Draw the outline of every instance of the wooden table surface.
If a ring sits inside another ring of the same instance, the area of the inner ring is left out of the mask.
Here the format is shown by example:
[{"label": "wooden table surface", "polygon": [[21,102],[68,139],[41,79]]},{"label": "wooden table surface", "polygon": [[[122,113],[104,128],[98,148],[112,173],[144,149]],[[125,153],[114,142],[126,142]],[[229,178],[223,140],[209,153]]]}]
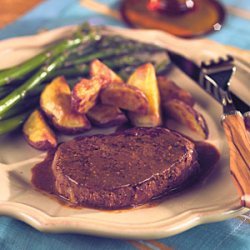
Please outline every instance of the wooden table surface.
[{"label": "wooden table surface", "polygon": [[8,24],[14,21],[18,18],[23,15],[34,7],[39,3],[43,1],[41,0],[0,0],[0,28],[2,28]]}]

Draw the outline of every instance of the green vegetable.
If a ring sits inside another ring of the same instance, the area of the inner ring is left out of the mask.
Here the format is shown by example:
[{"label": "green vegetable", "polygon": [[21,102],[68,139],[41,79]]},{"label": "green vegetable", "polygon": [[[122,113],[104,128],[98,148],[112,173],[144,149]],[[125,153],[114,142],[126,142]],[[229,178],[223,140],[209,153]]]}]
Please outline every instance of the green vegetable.
[{"label": "green vegetable", "polygon": [[0,120],[4,118],[5,113],[9,111],[10,109],[16,105],[27,96],[28,93],[46,79],[46,77],[63,63],[67,57],[67,56],[68,55],[65,54],[58,56],[53,62],[42,68],[35,74],[26,82],[25,83],[14,90],[8,95],[0,101]]},{"label": "green vegetable", "polygon": [[29,111],[24,113],[6,120],[0,121],[0,135],[2,135],[11,132],[15,130],[19,127],[21,126],[28,116],[30,114],[31,110]]},{"label": "green vegetable", "polygon": [[[4,85],[9,84],[14,81],[21,79],[23,79],[27,74],[40,67],[46,62],[50,59],[57,57],[57,56],[62,54],[65,50],[73,48],[78,45],[82,43],[90,40],[94,40],[93,37],[93,30],[89,31],[89,27],[85,24],[81,26],[80,26],[76,33],[73,36],[73,38],[67,39],[60,42],[54,45],[53,45],[45,51],[35,56],[21,64],[4,70],[0,71],[0,86]],[[87,28],[87,33],[85,33],[81,31],[86,31]]]},{"label": "green vegetable", "polygon": [[71,77],[83,77],[87,75],[88,75],[89,70],[89,66],[86,64],[81,64],[83,65],[78,65],[71,67],[65,68],[61,68],[55,71],[50,75],[48,79],[51,80],[56,77],[58,76]]},{"label": "green vegetable", "polygon": [[162,51],[162,49],[157,47],[149,47],[148,45],[142,44],[129,44],[128,46],[124,45],[120,45],[117,47],[111,47],[99,50],[95,50],[95,51],[88,54],[86,54],[71,61],[67,61],[64,66],[67,67],[81,64],[86,63],[88,63],[95,59],[102,59],[119,56],[126,55],[130,54],[129,53],[142,51],[144,50],[148,52],[153,52]]},{"label": "green vegetable", "polygon": [[39,106],[39,101],[40,97],[38,94],[37,96],[33,96],[30,98],[25,99],[20,102],[19,105],[17,105],[11,109],[2,116],[2,120],[8,119],[14,116],[16,116],[23,113],[27,110],[33,109],[38,106]]},{"label": "green vegetable", "polygon": [[62,65],[68,57],[70,52],[69,51],[70,49],[75,47],[82,43],[90,40],[94,40],[96,39],[96,35],[92,33],[91,33],[87,36],[83,34],[84,33],[78,31],[75,35],[73,39],[71,39],[67,40],[67,46],[65,46],[64,51],[58,56],[46,65],[39,69],[32,77],[28,79],[25,83],[18,87],[0,101],[0,120],[1,120],[6,112],[16,105],[22,100],[36,87],[44,81],[45,81],[50,74],[57,69],[62,66]]},{"label": "green vegetable", "polygon": [[[52,79],[57,76],[74,77],[85,77],[88,75],[89,71],[89,65],[87,64],[79,64],[81,65],[77,65],[69,67],[64,68],[60,68],[53,72],[49,77],[49,79]],[[146,61],[141,60],[133,56],[132,56],[124,55],[126,56],[122,56],[111,59],[102,60],[103,63],[109,67],[114,70],[117,69],[121,69],[122,67],[129,66],[137,66],[142,64],[146,62]]]}]

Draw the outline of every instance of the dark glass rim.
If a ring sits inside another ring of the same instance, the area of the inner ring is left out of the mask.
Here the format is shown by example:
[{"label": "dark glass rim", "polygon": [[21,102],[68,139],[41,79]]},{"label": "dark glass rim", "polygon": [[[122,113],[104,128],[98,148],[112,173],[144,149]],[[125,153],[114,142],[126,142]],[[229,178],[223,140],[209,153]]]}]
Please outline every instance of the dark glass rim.
[{"label": "dark glass rim", "polygon": [[[227,16],[224,5],[215,0],[209,0],[215,7],[218,14],[219,18],[217,22],[221,24],[221,25],[224,23]],[[133,24],[127,17],[125,13],[125,1],[127,0],[123,0],[121,5],[120,10],[121,16],[124,21],[128,26],[132,28],[137,29],[136,25]],[[211,29],[208,30],[204,32],[198,33],[194,35],[188,35],[178,36],[178,37],[190,39],[193,38],[199,38],[205,36],[203,35],[208,35],[212,33],[216,32],[212,25]],[[160,29],[152,28],[153,29],[163,31],[167,33],[168,32]],[[143,29],[143,28],[142,26],[141,29]],[[146,28],[144,28],[144,29],[148,29]],[[170,31],[169,33],[171,34]]]}]

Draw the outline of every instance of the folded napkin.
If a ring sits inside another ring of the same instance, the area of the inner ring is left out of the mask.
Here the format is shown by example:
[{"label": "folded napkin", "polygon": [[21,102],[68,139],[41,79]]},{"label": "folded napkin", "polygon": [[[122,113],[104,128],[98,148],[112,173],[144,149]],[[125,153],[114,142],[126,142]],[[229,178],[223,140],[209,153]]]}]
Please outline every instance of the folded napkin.
[{"label": "folded napkin", "polygon": [[[171,237],[159,240],[148,241],[146,240],[132,241],[122,240],[108,239],[90,236],[73,234],[48,234],[39,232],[27,225],[19,221],[3,216],[0,219],[0,250],[25,249],[34,249],[38,250],[57,249],[65,250],[78,249],[82,249],[86,250],[91,249],[121,249],[125,250],[130,249],[153,250],[183,249],[187,250],[192,249],[220,249],[237,250],[250,249],[250,213],[227,221],[198,226],[181,234]],[[113,10],[118,10],[120,1],[116,0],[103,0],[95,1],[95,5],[92,0],[47,0],[23,17],[0,31],[0,39],[33,34],[45,29],[50,29],[61,26],[72,24],[78,24],[84,21],[89,21],[93,24],[100,24],[121,26],[125,26],[123,22],[117,16],[115,11],[110,12],[110,8]],[[214,33],[206,37],[222,43],[244,49],[250,49],[250,35],[249,33],[250,21],[234,15],[230,15],[223,26],[221,31]],[[224,3],[246,10],[250,7],[247,1],[227,0],[223,0]]]}]

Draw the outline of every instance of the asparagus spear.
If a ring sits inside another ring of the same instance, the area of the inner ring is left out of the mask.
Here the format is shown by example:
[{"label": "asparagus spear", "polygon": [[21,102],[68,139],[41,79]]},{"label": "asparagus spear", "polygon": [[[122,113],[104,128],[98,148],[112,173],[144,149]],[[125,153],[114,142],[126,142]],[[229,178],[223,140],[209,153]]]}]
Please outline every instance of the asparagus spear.
[{"label": "asparagus spear", "polygon": [[141,51],[143,50],[146,51],[155,51],[162,50],[162,49],[154,45],[141,43],[136,41],[130,40],[126,38],[119,36],[114,35],[110,36],[104,35],[100,40],[95,43],[91,43],[91,45],[86,47],[87,46],[79,46],[69,58],[68,60],[69,62],[84,56],[88,54],[91,54],[97,51],[103,51],[107,49],[114,48],[112,49],[119,48],[123,54],[124,51],[121,50],[131,50],[129,49]]},{"label": "asparagus spear", "polygon": [[88,75],[89,70],[89,66],[87,64],[83,64],[81,65],[77,65],[73,67],[65,68],[61,68],[53,72],[48,78],[48,80],[52,80],[54,78],[58,76],[73,77],[78,77],[76,76],[83,77],[87,75]]},{"label": "asparagus spear", "polygon": [[[65,62],[64,67],[67,67],[81,64],[86,63],[88,63],[97,58],[100,59],[109,58],[109,57],[126,55],[132,52],[137,52],[144,49],[149,51],[149,47],[148,49],[147,46],[143,44],[137,45],[131,45],[131,44],[128,46],[122,45],[118,47],[114,48],[110,48],[103,50],[97,50],[97,52],[91,53],[79,58],[79,57],[74,60],[71,61],[69,60]],[[157,47],[151,47],[151,52],[162,51],[162,49]]]},{"label": "asparagus spear", "polygon": [[0,122],[0,135],[2,135],[10,132],[16,129],[21,126],[28,116],[32,110],[29,111],[24,113],[8,119],[1,121]]},{"label": "asparagus spear", "polygon": [[111,48],[118,47],[119,47],[124,49],[129,48],[136,48],[139,50],[149,51],[162,50],[160,47],[155,45],[141,42],[123,37],[124,36],[114,35],[103,35],[101,40],[98,42],[97,47],[100,49],[104,48],[108,48],[113,47]]},{"label": "asparagus spear", "polygon": [[47,60],[55,57],[59,55],[65,51],[67,49],[75,47],[75,45],[78,45],[85,41],[90,40],[94,40],[90,38],[93,37],[93,32],[88,30],[87,29],[88,33],[85,32],[85,36],[83,36],[83,34],[79,34],[83,31],[82,30],[86,29],[86,25],[84,25],[79,28],[73,36],[73,38],[67,39],[60,42],[54,45],[53,45],[44,52],[43,52],[39,54],[19,65],[0,71],[0,86],[4,85],[9,84],[13,81],[24,78],[28,73],[36,69],[44,64]]},{"label": "asparagus spear", "polygon": [[111,60],[105,59],[107,60],[102,60],[103,63],[109,67],[113,69],[118,69],[127,66],[137,66],[146,62],[140,59],[135,56],[131,56],[127,55],[126,56],[122,56]]},{"label": "asparagus spear", "polygon": [[[151,45],[140,43],[117,36],[107,36],[102,39],[96,39],[96,41],[92,42],[90,46],[86,43],[82,44],[73,50],[71,54],[64,64],[64,67],[79,65],[81,65],[86,62],[87,63],[91,61],[96,58],[100,59],[109,57],[114,56],[125,55],[132,52],[136,52],[145,50],[154,52],[161,51],[162,49],[153,45]],[[27,61],[23,64],[6,70],[0,71],[0,85],[1,87],[1,82],[8,86],[11,85],[7,83],[19,85],[26,76],[32,72],[34,65],[42,58],[51,58],[53,54],[59,53],[62,48],[62,44],[53,45],[52,51],[53,50],[55,51],[52,53],[42,53]],[[62,73],[56,72],[55,76],[62,74],[71,76],[75,74],[73,68],[67,70],[62,70]],[[123,58],[120,64],[118,60],[116,60],[117,68],[121,65],[121,66],[133,64],[133,57],[130,58],[131,62],[127,63],[124,63]],[[4,93],[0,92],[0,99],[4,97],[9,91],[4,91]],[[6,80],[7,78],[1,77],[5,74],[9,74],[8,77],[8,83]],[[109,60],[106,61],[108,62],[104,61],[109,67]],[[110,48],[111,44],[115,48],[114,50]],[[80,66],[76,72],[77,72],[83,67]],[[58,45],[59,49],[55,50],[55,47]],[[66,41],[62,42],[65,46]],[[14,71],[13,72],[12,76],[10,71]],[[34,60],[35,64],[32,64]],[[129,60],[127,57],[127,61]],[[26,73],[23,71],[27,71]]]},{"label": "asparagus spear", "polygon": [[[8,119],[15,116],[19,115],[23,113],[27,110],[29,110],[33,109],[39,105],[39,100],[40,98],[38,94],[37,96],[33,96],[32,98],[22,100],[20,103],[21,104],[14,107],[4,114],[2,117],[3,120]],[[1,120],[0,122],[1,124]]]},{"label": "asparagus spear", "polygon": [[[125,66],[137,66],[142,64],[146,62],[146,61],[141,60],[133,56],[131,56],[126,55],[114,59],[110,59],[102,60],[103,63],[112,69],[119,69]],[[82,77],[87,75],[89,71],[89,65],[87,64],[79,64],[81,65],[70,66],[72,67],[60,68],[55,71],[55,72],[50,75],[49,79],[52,79],[57,76],[62,75],[66,77],[75,77],[77,76]]]},{"label": "asparagus spear", "polygon": [[41,68],[28,80],[0,101],[0,119],[2,119],[2,116],[9,110],[16,105],[23,99],[26,97],[29,92],[41,83],[54,71],[58,68],[62,66],[62,65],[70,54],[70,49],[74,48],[78,46],[84,42],[92,40],[101,39],[94,32],[90,32],[88,36],[84,35],[78,30],[75,35],[73,39],[67,40],[67,46],[64,46],[63,53],[61,50],[59,55],[51,62]]},{"label": "asparagus spear", "polygon": [[1,120],[5,113],[20,102],[20,101],[26,97],[28,93],[46,79],[46,77],[63,63],[67,57],[67,53],[63,53],[63,54],[59,56],[51,63],[46,66],[43,67],[26,82],[13,91],[3,99],[0,102],[0,120]]}]

